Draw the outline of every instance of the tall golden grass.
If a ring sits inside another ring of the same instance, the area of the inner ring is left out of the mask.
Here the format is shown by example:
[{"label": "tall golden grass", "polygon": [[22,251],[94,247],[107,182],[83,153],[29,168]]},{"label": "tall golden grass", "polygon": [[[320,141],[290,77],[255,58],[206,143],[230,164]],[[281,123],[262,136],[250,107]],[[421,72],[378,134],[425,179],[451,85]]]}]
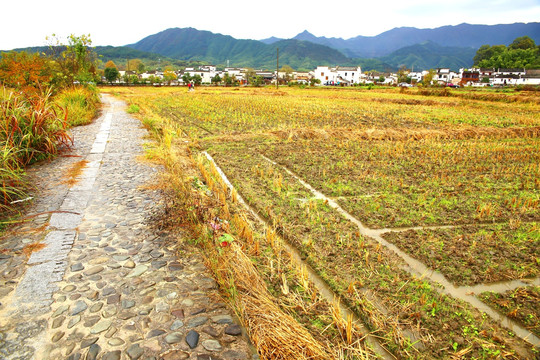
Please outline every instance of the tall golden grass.
[{"label": "tall golden grass", "polygon": [[72,126],[90,122],[95,116],[98,110],[100,102],[96,91],[88,88],[76,87],[65,89],[57,95],[53,96],[52,88],[36,93],[29,94],[2,86],[0,90],[0,208],[8,213],[13,210],[13,203],[25,195],[28,184],[25,175],[25,167],[30,164],[56,155],[62,147],[68,147],[74,142],[68,130]]}]

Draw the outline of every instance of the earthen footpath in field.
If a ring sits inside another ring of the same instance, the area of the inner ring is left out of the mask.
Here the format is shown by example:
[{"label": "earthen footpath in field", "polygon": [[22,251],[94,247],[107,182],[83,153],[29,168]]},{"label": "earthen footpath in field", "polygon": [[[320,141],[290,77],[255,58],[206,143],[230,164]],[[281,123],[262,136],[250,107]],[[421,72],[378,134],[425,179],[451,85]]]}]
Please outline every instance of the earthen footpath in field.
[{"label": "earthen footpath in field", "polygon": [[30,171],[37,184],[34,201],[24,216],[26,221],[13,227],[0,241],[0,359],[247,359],[256,358],[237,320],[221,301],[214,282],[198,254],[180,249],[177,241],[166,234],[158,233],[151,225],[151,216],[160,206],[160,192],[147,186],[157,175],[158,169],[136,159],[142,154],[145,131],[138,122],[123,111],[124,104],[105,96],[103,115],[90,125],[74,129],[75,144],[72,150],[51,162],[36,165]]}]

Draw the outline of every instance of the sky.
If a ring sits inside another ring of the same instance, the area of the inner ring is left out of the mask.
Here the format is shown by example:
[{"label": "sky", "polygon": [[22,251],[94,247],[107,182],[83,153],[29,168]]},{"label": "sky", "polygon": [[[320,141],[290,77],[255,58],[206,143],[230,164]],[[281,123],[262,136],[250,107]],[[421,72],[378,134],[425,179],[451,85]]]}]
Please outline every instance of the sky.
[{"label": "sky", "polygon": [[290,38],[305,30],[317,36],[349,38],[360,35],[373,36],[396,27],[434,28],[447,25],[457,25],[462,23],[495,25],[522,22],[540,22],[540,0],[380,0],[376,1],[340,0],[336,1],[278,0],[261,2],[250,0],[204,0],[199,2],[180,0],[125,1],[117,0],[95,0],[82,2],[71,0],[2,0],[0,6],[0,50],[9,50],[22,47],[47,45],[46,37],[54,34],[63,40],[71,34],[80,35],[89,33],[94,46],[107,45],[121,46],[137,42],[145,37],[173,27],[191,27],[232,36],[239,39],[262,39],[274,36],[281,38]]}]

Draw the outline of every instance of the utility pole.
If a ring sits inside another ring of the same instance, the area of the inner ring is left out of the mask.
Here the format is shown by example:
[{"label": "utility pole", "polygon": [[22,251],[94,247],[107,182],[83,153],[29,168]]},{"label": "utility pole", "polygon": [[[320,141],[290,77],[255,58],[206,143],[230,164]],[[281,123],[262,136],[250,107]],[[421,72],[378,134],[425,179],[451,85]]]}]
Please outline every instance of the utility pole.
[{"label": "utility pole", "polygon": [[279,48],[277,48],[277,55],[276,62],[277,60],[276,77],[276,89],[278,89],[279,81]]},{"label": "utility pole", "polygon": [[126,59],[127,63],[126,78],[126,82],[129,87],[129,58]]}]

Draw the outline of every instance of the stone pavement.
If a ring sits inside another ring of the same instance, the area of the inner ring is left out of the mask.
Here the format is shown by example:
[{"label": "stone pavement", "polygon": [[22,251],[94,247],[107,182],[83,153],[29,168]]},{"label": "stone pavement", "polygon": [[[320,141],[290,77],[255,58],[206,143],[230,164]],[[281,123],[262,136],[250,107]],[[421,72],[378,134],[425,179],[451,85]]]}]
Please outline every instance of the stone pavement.
[{"label": "stone pavement", "polygon": [[[143,137],[146,133],[138,120],[132,118],[123,111],[124,103],[105,96],[103,116],[90,125],[74,129],[75,145],[69,156],[58,157],[54,161],[33,166],[30,171],[37,184],[37,195],[26,216],[27,221],[14,227],[0,242],[0,359],[224,359],[248,359],[257,358],[236,319],[221,301],[214,282],[198,254],[178,251],[179,243],[165,235],[156,233],[149,224],[151,215],[159,205],[159,192],[143,186],[152,181],[158,170],[136,158],[142,154]],[[78,164],[83,166],[82,172],[71,186],[65,182],[67,170]]]}]

